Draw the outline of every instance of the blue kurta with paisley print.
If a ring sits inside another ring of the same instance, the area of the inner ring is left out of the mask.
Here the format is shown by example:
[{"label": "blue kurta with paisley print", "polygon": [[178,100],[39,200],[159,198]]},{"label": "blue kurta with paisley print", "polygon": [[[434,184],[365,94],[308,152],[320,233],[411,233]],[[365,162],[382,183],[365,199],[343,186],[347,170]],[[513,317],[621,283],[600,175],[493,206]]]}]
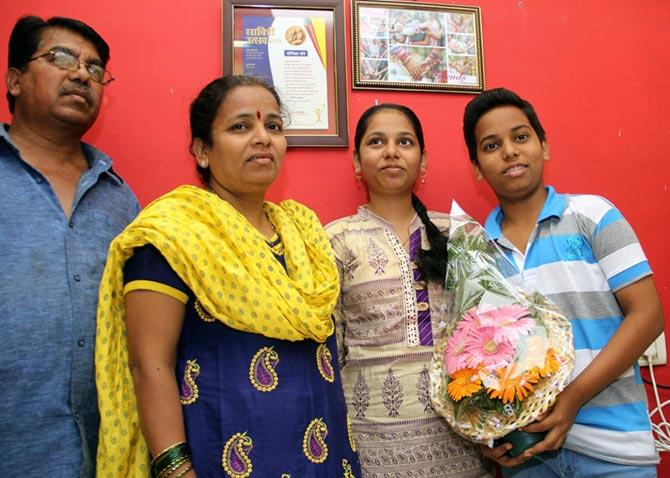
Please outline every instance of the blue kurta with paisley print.
[{"label": "blue kurta with paisley print", "polygon": [[[308,340],[294,342],[272,339],[259,335],[237,331],[210,317],[156,249],[150,245],[136,250],[134,256],[127,262],[124,274],[126,283],[138,280],[151,281],[177,290],[187,297],[184,323],[179,343],[176,376],[179,384],[187,439],[192,450],[193,464],[198,477],[301,477],[360,477],[359,465],[349,425],[339,372],[334,334],[323,344]],[[262,313],[255,305],[255,298],[249,295],[245,306],[256,319],[263,320]],[[223,288],[220,293],[221,300],[226,301],[226,292]]]}]

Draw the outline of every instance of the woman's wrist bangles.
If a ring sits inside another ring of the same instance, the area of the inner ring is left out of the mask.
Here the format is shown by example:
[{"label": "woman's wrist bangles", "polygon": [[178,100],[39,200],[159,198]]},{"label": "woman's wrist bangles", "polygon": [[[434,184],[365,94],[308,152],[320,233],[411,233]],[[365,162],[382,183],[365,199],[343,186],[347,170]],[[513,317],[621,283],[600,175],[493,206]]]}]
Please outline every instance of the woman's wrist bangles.
[{"label": "woman's wrist bangles", "polygon": [[[152,478],[167,478],[181,466],[191,460],[190,448],[186,442],[179,442],[169,447],[157,455],[151,462],[151,474]],[[189,469],[182,472],[179,476],[183,476],[185,472],[190,471],[190,466]]]},{"label": "woman's wrist bangles", "polygon": [[192,466],[189,465],[178,473],[178,474],[173,477],[176,478],[181,478],[187,474],[187,473],[193,469]]}]

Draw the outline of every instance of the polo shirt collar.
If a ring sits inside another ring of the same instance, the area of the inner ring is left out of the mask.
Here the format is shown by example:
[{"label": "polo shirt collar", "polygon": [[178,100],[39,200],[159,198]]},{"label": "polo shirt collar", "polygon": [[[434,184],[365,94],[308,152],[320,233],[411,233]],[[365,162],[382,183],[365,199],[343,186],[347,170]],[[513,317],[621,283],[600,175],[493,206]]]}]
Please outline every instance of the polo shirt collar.
[{"label": "polo shirt collar", "polygon": [[[552,186],[546,186],[547,197],[537,220],[538,224],[549,218],[554,217],[560,218],[565,210],[567,203],[565,195],[557,193]],[[489,215],[485,223],[485,228],[492,239],[497,241],[502,235],[501,227],[504,217],[502,209],[498,205]]]}]

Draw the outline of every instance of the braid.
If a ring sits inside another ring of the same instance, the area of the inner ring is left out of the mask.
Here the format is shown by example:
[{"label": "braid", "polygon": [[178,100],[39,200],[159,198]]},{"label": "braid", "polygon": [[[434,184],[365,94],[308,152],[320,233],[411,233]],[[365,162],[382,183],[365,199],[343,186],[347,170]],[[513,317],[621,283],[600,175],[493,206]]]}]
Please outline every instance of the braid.
[{"label": "braid", "polygon": [[425,227],[427,237],[430,244],[430,250],[420,249],[418,260],[418,266],[427,281],[441,282],[445,281],[447,261],[447,239],[432,221],[429,219],[426,208],[419,198],[413,192],[412,197],[412,203],[414,208]]}]

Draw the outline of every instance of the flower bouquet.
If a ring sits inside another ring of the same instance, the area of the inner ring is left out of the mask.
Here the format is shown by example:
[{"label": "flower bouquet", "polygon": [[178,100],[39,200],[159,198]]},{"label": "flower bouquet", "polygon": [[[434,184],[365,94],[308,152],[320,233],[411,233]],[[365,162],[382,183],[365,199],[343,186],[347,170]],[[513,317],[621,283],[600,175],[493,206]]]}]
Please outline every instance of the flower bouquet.
[{"label": "flower bouquet", "polygon": [[552,406],[556,396],[569,382],[574,364],[574,353],[570,323],[547,298],[537,292],[526,290],[517,282],[518,271],[497,244],[489,239],[483,227],[468,216],[455,204],[452,208],[446,283],[447,305],[446,321],[438,328],[434,354],[430,371],[431,384],[430,393],[433,406],[447,421],[456,432],[472,441],[492,446],[494,440],[530,423]]}]

